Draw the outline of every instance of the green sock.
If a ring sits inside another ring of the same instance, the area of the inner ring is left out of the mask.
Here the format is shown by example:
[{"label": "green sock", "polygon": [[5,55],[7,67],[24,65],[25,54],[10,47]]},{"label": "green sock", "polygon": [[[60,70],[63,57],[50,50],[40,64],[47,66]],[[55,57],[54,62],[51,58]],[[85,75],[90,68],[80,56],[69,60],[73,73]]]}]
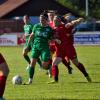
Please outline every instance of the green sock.
[{"label": "green sock", "polygon": [[39,57],[37,60],[37,62],[40,66],[41,67],[42,67],[42,63]]},{"label": "green sock", "polygon": [[33,78],[34,74],[34,67],[30,67],[29,70],[29,78]]},{"label": "green sock", "polygon": [[30,64],[30,59],[28,55],[25,55],[24,57],[26,61]]}]

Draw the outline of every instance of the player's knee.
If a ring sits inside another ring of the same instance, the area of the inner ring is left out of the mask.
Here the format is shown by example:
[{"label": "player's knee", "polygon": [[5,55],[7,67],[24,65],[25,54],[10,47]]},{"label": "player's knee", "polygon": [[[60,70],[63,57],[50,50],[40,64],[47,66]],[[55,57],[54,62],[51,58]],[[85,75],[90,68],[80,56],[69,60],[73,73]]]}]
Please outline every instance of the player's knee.
[{"label": "player's knee", "polygon": [[53,63],[53,65],[58,65],[62,60],[62,58],[58,57],[56,58],[54,58]]}]

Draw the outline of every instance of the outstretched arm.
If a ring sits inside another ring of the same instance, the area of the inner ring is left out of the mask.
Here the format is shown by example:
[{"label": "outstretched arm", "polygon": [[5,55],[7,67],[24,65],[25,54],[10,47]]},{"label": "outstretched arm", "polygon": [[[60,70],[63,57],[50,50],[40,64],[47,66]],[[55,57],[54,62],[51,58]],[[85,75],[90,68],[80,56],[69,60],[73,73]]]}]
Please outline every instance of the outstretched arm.
[{"label": "outstretched arm", "polygon": [[79,18],[75,20],[74,20],[69,23],[66,24],[65,27],[68,28],[72,26],[74,26],[78,24],[84,20],[83,18]]}]

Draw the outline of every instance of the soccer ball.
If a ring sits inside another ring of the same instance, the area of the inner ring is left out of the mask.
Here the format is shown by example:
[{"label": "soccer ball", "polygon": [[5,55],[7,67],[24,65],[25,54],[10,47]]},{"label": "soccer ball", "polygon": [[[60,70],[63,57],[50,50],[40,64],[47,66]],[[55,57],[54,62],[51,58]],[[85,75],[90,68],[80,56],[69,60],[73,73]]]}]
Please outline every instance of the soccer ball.
[{"label": "soccer ball", "polygon": [[19,75],[17,75],[12,78],[12,82],[15,86],[15,83],[17,85],[21,85],[22,83],[22,77]]}]

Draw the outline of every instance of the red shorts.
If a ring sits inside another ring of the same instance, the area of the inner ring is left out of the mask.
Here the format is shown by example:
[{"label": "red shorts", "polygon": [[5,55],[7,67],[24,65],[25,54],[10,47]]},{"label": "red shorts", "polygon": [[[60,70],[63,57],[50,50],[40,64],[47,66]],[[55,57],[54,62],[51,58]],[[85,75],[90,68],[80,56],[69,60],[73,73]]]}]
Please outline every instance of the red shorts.
[{"label": "red shorts", "polygon": [[64,55],[62,56],[66,56],[65,55],[70,59],[72,60],[77,57],[77,54],[74,46],[72,45],[67,45],[66,47],[66,51]]},{"label": "red shorts", "polygon": [[56,57],[62,57],[63,49],[63,45],[56,44],[55,46],[56,52]]},{"label": "red shorts", "polygon": [[0,64],[4,62],[5,62],[5,60],[1,53],[0,54]]},{"label": "red shorts", "polygon": [[76,51],[73,45],[58,45],[60,46],[56,46],[56,57],[60,57],[64,59],[66,56],[68,59],[72,59],[71,60],[77,57]]}]

